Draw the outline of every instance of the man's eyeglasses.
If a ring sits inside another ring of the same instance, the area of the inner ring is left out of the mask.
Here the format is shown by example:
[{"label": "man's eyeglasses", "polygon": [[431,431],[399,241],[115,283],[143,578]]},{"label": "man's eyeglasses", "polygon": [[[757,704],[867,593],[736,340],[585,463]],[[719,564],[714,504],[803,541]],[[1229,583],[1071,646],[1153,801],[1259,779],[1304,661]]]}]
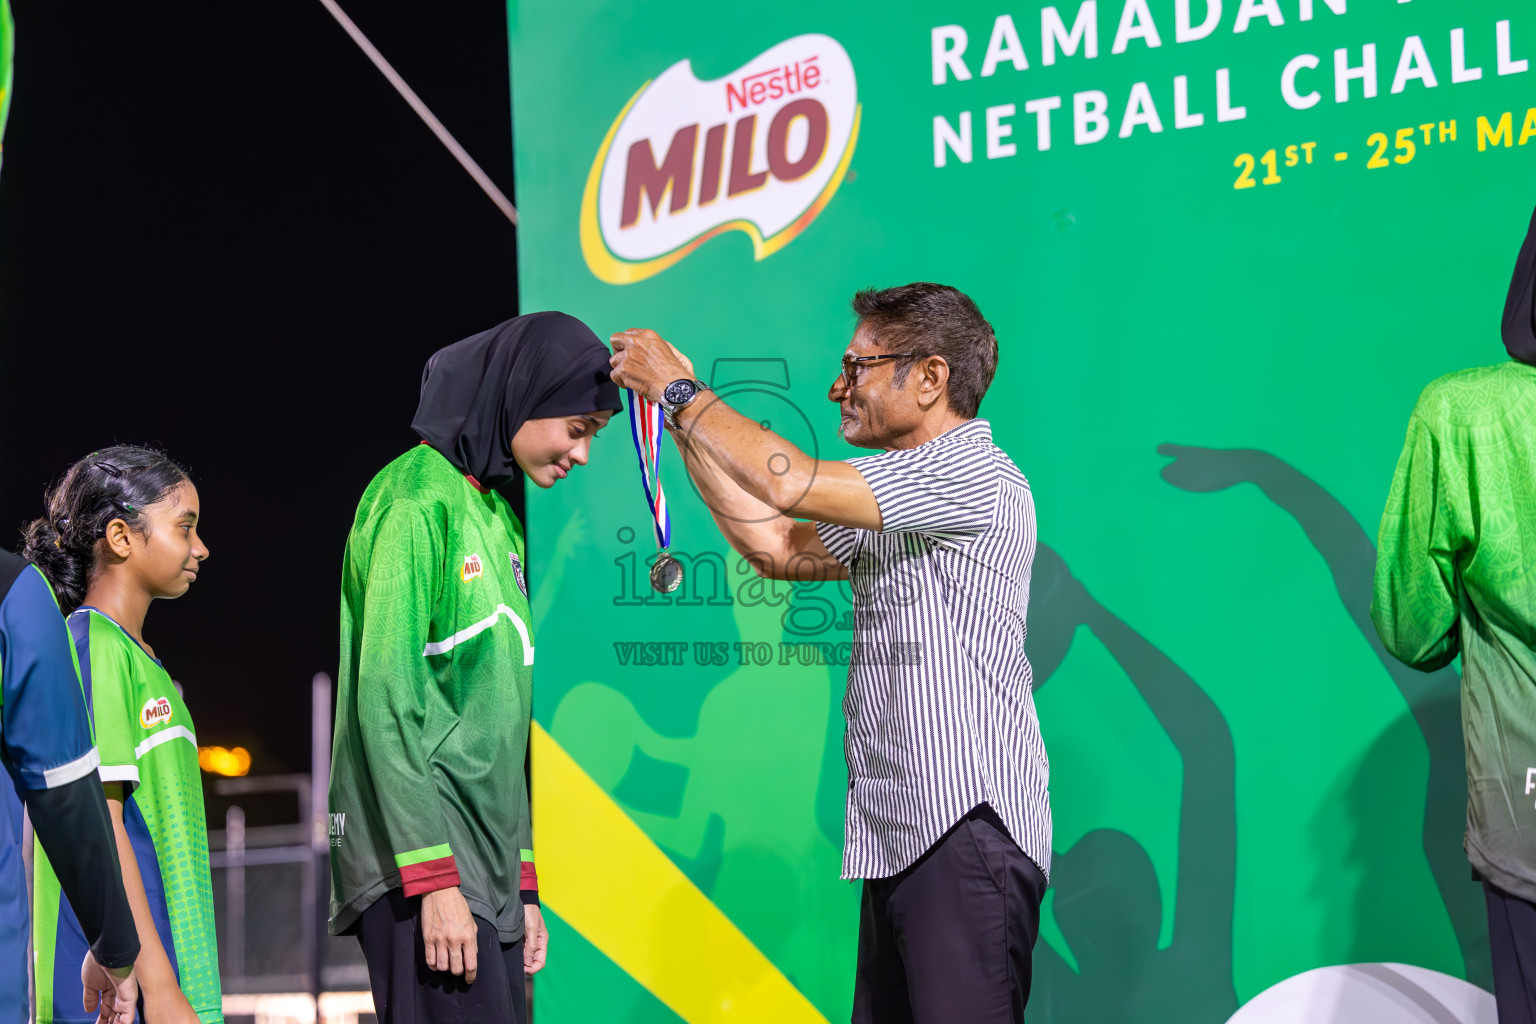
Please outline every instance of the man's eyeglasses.
[{"label": "man's eyeglasses", "polygon": [[845,387],[851,390],[857,385],[862,367],[874,362],[892,359],[907,359],[916,357],[919,353],[913,352],[894,354],[878,354],[854,357],[845,356],[842,361],[842,371],[838,380]]}]

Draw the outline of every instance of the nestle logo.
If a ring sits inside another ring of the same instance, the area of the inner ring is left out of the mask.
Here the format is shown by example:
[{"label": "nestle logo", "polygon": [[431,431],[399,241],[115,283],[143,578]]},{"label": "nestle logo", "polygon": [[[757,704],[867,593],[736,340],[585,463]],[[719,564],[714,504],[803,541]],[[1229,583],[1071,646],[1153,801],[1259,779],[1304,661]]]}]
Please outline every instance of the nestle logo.
[{"label": "nestle logo", "polygon": [[[743,232],[752,240],[752,259],[762,260],[784,248],[819,216],[849,171],[861,115],[855,70],[845,48],[829,35],[803,34],[782,41],[712,79],[699,79],[689,59],[680,60],[641,86],[615,118],[595,156],[583,190],[579,234],[583,256],[595,276],[610,284],[630,284],[664,271],[724,232]],[[727,108],[719,107],[723,89]]]},{"label": "nestle logo", "polygon": [[738,105],[743,109],[815,88],[821,80],[821,69],[817,64],[818,54],[802,60],[743,77],[737,82],[726,81],[728,113],[737,109]]}]

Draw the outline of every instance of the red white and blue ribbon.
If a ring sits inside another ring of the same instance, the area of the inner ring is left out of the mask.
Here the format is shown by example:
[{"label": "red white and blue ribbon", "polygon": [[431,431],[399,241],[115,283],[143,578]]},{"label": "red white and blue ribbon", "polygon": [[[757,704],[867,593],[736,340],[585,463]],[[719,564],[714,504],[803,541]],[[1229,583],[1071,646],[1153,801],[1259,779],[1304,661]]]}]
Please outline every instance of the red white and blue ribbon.
[{"label": "red white and blue ribbon", "polygon": [[670,517],[663,490],[660,472],[661,445],[665,426],[664,412],[660,406],[630,390],[629,413],[633,439],[640,465],[645,492],[653,517],[656,537],[660,548],[665,549],[670,545]]}]

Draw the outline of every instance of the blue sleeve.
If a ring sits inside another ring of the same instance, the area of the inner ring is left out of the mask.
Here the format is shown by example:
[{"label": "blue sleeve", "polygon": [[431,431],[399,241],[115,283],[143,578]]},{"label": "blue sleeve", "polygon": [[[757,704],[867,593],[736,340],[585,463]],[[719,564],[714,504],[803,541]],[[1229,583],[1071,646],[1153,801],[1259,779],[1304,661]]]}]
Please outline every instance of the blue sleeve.
[{"label": "blue sleeve", "polygon": [[95,772],[98,762],[74,651],[68,628],[45,578],[30,564],[18,577],[0,604],[0,756],[20,790],[42,790],[66,784]]}]

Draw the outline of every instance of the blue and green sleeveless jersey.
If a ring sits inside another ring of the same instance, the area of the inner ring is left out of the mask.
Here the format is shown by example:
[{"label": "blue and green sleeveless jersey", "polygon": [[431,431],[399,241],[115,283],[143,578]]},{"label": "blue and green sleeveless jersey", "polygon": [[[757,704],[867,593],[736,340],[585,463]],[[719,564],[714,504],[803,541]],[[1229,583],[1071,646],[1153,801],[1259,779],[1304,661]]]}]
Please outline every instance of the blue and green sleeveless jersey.
[{"label": "blue and green sleeveless jersey", "polygon": [[[35,567],[8,553],[0,552],[0,761],[8,778],[0,777],[0,1024],[21,1024],[29,1018],[27,973],[28,907],[22,843],[22,803],[17,792],[55,789],[91,776],[98,764],[69,635],[48,583]],[[84,946],[72,965],[77,982]]]},{"label": "blue and green sleeveless jersey", "polygon": [[[67,619],[80,667],[82,682],[95,727],[101,780],[125,785],[124,824],[134,851],[156,929],[186,997],[203,1024],[223,1022],[204,803],[194,727],[185,704],[164,667],[106,615],[85,606]],[[41,847],[36,845],[34,880],[34,948],[38,1024],[94,1021],[83,1013],[79,968],[88,945]]]}]

